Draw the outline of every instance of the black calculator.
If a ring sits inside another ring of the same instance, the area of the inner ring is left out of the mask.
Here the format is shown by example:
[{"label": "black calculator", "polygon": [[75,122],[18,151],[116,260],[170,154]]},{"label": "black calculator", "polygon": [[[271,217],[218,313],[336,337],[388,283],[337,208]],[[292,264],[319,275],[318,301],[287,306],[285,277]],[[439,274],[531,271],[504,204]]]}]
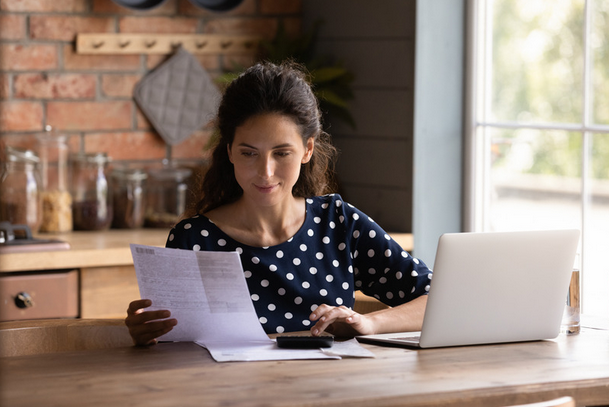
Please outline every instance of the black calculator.
[{"label": "black calculator", "polygon": [[297,349],[310,349],[327,348],[332,347],[335,339],[331,336],[294,336],[287,335],[283,336],[278,336],[276,339],[278,347],[282,348]]}]

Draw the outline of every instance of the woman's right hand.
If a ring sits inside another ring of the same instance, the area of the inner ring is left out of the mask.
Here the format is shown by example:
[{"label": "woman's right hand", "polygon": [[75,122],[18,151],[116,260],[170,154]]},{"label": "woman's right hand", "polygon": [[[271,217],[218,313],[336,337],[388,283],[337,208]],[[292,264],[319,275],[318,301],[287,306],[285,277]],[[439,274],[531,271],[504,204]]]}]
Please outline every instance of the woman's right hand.
[{"label": "woman's right hand", "polygon": [[125,323],[133,340],[135,345],[151,345],[157,343],[157,338],[171,331],[177,323],[177,319],[168,319],[171,314],[169,310],[146,311],[143,309],[152,305],[152,301],[147,299],[136,300],[131,302],[127,311],[127,315]]}]

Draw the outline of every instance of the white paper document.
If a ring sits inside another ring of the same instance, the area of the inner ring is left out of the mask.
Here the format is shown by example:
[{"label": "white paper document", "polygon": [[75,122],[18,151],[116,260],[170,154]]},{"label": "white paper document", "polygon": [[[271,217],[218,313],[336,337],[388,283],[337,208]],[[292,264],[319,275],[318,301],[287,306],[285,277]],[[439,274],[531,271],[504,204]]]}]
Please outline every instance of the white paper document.
[{"label": "white paper document", "polygon": [[165,309],[171,311],[171,317],[179,321],[172,331],[158,338],[163,341],[192,341],[206,348],[216,361],[240,361],[306,359],[340,359],[339,355],[326,353],[319,350],[294,350],[278,348],[274,340],[269,338],[260,324],[250,297],[238,252],[219,252],[183,250],[131,244],[131,250],[134,262],[141,298],[153,300],[150,310]]}]

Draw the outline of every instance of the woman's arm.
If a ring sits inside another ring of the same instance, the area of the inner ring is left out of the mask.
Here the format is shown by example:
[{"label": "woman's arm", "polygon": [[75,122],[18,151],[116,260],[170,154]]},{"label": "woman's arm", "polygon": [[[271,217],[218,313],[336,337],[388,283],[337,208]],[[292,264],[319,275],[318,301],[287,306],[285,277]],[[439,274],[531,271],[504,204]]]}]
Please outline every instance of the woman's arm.
[{"label": "woman's arm", "polygon": [[337,336],[346,337],[360,335],[421,330],[428,295],[423,295],[407,303],[391,308],[381,310],[366,314],[360,314],[346,307],[333,307],[324,304],[320,306],[311,314],[310,319],[317,322],[311,329],[311,333],[316,336],[326,331]]}]

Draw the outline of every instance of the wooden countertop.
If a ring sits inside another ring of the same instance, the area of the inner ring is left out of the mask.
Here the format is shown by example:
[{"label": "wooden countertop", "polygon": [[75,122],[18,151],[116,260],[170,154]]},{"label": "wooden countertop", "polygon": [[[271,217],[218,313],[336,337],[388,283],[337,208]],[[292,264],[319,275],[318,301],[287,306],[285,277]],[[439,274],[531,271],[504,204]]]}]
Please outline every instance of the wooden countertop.
[{"label": "wooden countertop", "polygon": [[111,230],[99,232],[95,231],[84,231],[56,234],[41,234],[34,237],[44,239],[58,239],[70,243],[70,250],[39,251],[24,253],[8,253],[0,255],[0,272],[28,271],[62,269],[89,267],[101,267],[133,265],[129,244],[134,243],[153,246],[164,246],[168,235],[168,229],[135,229],[133,230]]},{"label": "wooden countertop", "polygon": [[[0,254],[0,272],[51,270],[90,267],[102,267],[133,265],[129,244],[133,243],[161,247],[165,245],[169,230],[165,229],[152,229],[144,228],[129,230],[111,230],[99,232],[90,231],[84,231],[56,234],[41,234],[34,237],[45,239],[58,239],[70,243],[70,250],[39,251],[24,253],[8,253]],[[413,238],[411,234],[403,233],[391,233],[392,237],[407,251],[412,251]]]},{"label": "wooden countertop", "polygon": [[0,405],[15,406],[48,405],[75,406],[106,406],[115,405],[146,406],[174,405],[187,406],[309,406],[328,407],[332,406],[485,407],[513,405],[536,402],[568,395],[574,397],[578,405],[607,405],[609,399],[609,332],[585,328],[581,334],[573,336],[560,335],[554,340],[523,343],[417,350],[363,345],[377,356],[370,359],[347,358],[340,360],[309,360],[217,363],[213,361],[206,350],[192,343],[163,343],[149,347],[122,346],[110,349],[78,351],[2,358]]}]

